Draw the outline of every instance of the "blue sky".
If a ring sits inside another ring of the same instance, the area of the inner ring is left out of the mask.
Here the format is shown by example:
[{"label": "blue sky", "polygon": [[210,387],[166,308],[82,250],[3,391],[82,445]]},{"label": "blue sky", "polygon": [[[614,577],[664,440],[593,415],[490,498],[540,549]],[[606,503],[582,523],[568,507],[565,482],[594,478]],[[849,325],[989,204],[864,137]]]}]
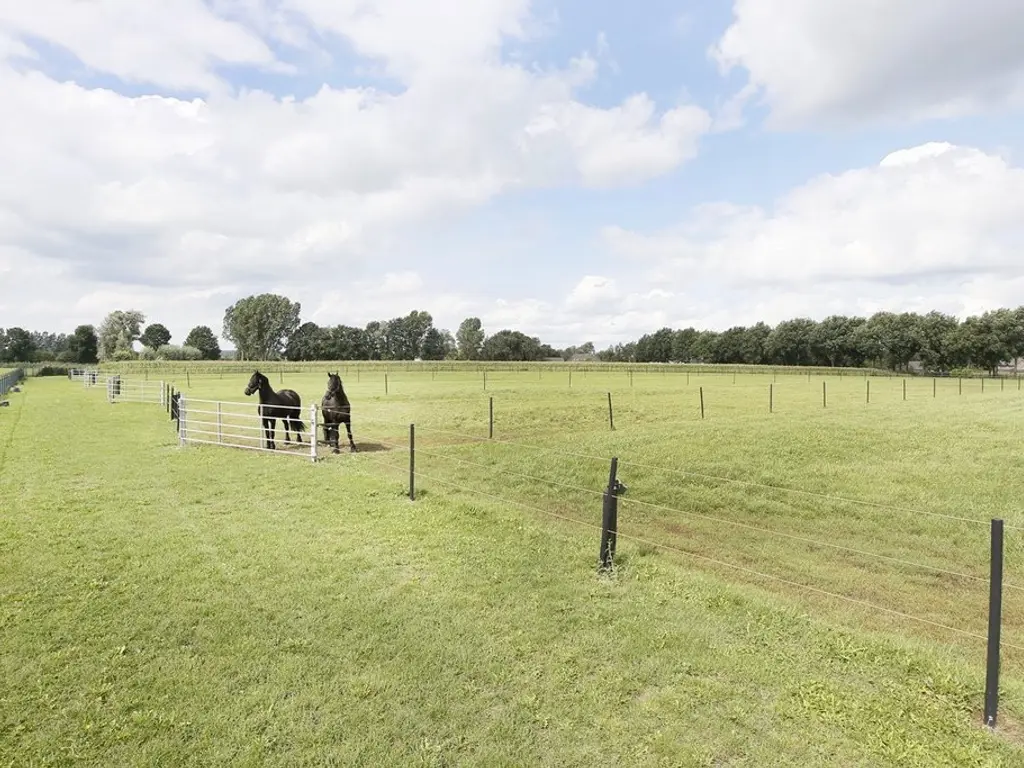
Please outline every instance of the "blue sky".
[{"label": "blue sky", "polygon": [[181,338],[198,322],[219,330],[225,306],[249,293],[277,291],[302,302],[304,319],[360,324],[426,308],[443,328],[478,315],[489,332],[514,326],[556,345],[621,342],[665,325],[715,328],[801,316],[935,308],[961,315],[1021,302],[1024,192],[1020,122],[1024,93],[1024,17],[1012,0],[873,1],[747,0],[719,3],[481,0],[472,6],[449,0],[426,6],[406,0],[185,0],[161,6],[43,2],[0,10],[0,80],[9,103],[0,137],[0,325],[67,330],[117,309],[139,309]]}]

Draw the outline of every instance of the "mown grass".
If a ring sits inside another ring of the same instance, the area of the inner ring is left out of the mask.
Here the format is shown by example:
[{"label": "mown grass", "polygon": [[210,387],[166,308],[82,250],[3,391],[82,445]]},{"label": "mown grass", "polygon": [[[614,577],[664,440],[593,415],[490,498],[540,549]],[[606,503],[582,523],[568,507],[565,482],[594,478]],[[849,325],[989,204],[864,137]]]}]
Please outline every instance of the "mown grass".
[{"label": "mown grass", "polygon": [[[612,578],[595,575],[601,490],[608,473],[602,456],[618,455],[627,491],[619,509],[622,533],[978,630],[986,590],[816,546],[693,517],[698,513],[984,575],[986,528],[964,523],[686,476],[657,466],[795,487],[982,520],[996,514],[1018,524],[1014,418],[1024,402],[1015,391],[953,392],[878,386],[869,406],[858,399],[863,382],[829,381],[829,408],[821,409],[819,381],[777,387],[777,413],[767,414],[767,379],[685,381],[655,374],[628,382],[589,374],[568,384],[489,376],[487,393],[476,376],[438,374],[381,381],[345,381],[355,408],[355,439],[395,449],[329,457],[322,463],[209,447],[177,448],[172,426],[157,405],[106,403],[103,394],[66,381],[31,380],[0,417],[0,665],[0,754],[9,765],[592,765],[1020,765],[1024,754],[1011,737],[1024,700],[1014,658],[1005,665],[1001,734],[979,728],[985,644],[622,537]],[[184,395],[241,401],[245,375],[192,380]],[[419,493],[414,504],[405,497],[407,422],[417,423]],[[322,393],[325,375],[283,378],[311,403]],[[484,440],[490,398],[495,397],[497,441]],[[1007,595],[1007,640],[1012,643],[1020,612]],[[1010,530],[1007,580],[1021,580]],[[706,418],[701,421],[692,389],[705,387]],[[616,409],[616,431],[606,423],[609,389]]]}]

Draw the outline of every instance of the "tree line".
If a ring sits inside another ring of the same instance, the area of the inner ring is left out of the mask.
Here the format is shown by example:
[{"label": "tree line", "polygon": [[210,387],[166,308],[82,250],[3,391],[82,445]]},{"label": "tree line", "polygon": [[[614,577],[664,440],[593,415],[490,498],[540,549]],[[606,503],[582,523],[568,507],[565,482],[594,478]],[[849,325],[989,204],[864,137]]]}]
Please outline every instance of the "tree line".
[{"label": "tree line", "polygon": [[[345,325],[323,326],[301,319],[301,305],[281,295],[265,293],[241,299],[225,309],[222,336],[235,344],[238,360],[456,360],[521,361],[592,359],[614,362],[662,362],[840,367],[872,366],[905,371],[917,360],[926,371],[945,372],[960,368],[977,368],[996,373],[999,365],[1024,356],[1024,307],[994,310],[962,320],[935,310],[926,314],[878,312],[868,317],[833,315],[820,321],[804,318],[783,321],[772,327],[762,322],[721,331],[662,328],[633,341],[596,352],[592,341],[559,350],[517,330],[502,329],[488,336],[478,317],[466,317],[455,332],[435,327],[430,312],[419,310],[386,320],[374,320],[362,327]],[[193,327],[181,346],[171,345],[172,333],[161,323],[146,324],[146,315],[136,310],[114,310],[98,326],[79,325],[71,335],[28,331],[18,327],[0,330],[0,362],[42,362],[91,363],[132,359],[215,360],[223,356],[215,333],[207,325]]]},{"label": "tree line", "polygon": [[282,359],[298,361],[331,360],[462,360],[535,361],[558,356],[558,351],[538,339],[515,330],[504,329],[487,336],[478,317],[466,318],[454,334],[450,330],[435,327],[431,313],[415,309],[407,315],[369,322],[363,327],[346,325],[322,326],[311,321],[301,322],[301,305],[275,293],[246,297],[225,310],[223,336],[234,342],[240,359]]},{"label": "tree line", "polygon": [[600,352],[599,359],[609,361],[666,362],[696,362],[730,364],[847,367],[868,366],[906,372],[915,360],[926,371],[945,372],[962,368],[976,368],[996,373],[999,366],[1024,356],[1024,306],[1013,309],[1000,309],[959,320],[954,316],[935,311],[925,314],[880,311],[868,317],[833,315],[819,321],[801,318],[780,322],[774,328],[762,323],[749,326],[736,326],[720,332],[687,328],[678,330],[663,328],[632,343],[613,346]]}]

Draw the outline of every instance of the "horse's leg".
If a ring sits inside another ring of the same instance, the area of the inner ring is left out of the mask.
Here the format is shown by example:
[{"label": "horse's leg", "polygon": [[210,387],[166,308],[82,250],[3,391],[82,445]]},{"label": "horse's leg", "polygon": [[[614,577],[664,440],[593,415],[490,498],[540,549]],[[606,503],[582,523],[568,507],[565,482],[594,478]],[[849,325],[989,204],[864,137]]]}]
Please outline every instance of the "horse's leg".
[{"label": "horse's leg", "polygon": [[346,428],[351,451],[355,452],[357,449],[353,439],[352,431],[351,426],[351,418],[345,420],[345,424]]},{"label": "horse's leg", "polygon": [[267,447],[271,450],[276,450],[276,445],[274,440],[276,428],[276,418],[267,418],[265,421],[265,428],[267,432]]}]

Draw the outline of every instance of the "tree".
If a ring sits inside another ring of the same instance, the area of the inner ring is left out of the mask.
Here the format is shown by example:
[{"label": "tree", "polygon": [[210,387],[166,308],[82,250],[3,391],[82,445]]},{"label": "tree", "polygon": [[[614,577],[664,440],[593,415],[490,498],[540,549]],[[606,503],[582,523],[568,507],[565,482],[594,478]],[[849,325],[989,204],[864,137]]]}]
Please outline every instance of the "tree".
[{"label": "tree", "polygon": [[17,327],[7,329],[4,354],[5,362],[30,362],[36,349],[31,334],[25,329]]},{"label": "tree", "polygon": [[486,339],[483,344],[480,351],[481,358],[485,360],[512,361],[535,361],[541,359],[544,355],[543,346],[537,337],[529,337],[519,331],[504,329]]},{"label": "tree", "polygon": [[424,360],[443,360],[452,356],[456,349],[456,343],[454,338],[448,330],[439,330],[432,327],[427,330],[422,344],[420,356]]},{"label": "tree", "polygon": [[142,334],[139,340],[145,346],[155,351],[169,343],[172,337],[170,331],[163,325],[159,323],[155,323],[148,326]]},{"label": "tree", "polygon": [[676,362],[689,362],[693,357],[692,351],[697,338],[699,334],[696,329],[691,327],[676,331],[673,333],[671,359]]},{"label": "tree", "polygon": [[861,341],[866,344],[866,357],[873,358],[892,370],[905,370],[921,349],[920,332],[920,317],[913,313],[876,312],[858,331]]},{"label": "tree", "polygon": [[88,364],[94,364],[98,362],[98,351],[99,341],[93,325],[86,324],[77,326],[74,332],[69,338],[66,353],[68,358],[67,362],[74,362]]},{"label": "tree", "polygon": [[362,360],[369,359],[369,348],[367,338],[367,331],[361,328],[344,325],[338,325],[327,330],[327,347],[325,359],[334,360]]},{"label": "tree", "polygon": [[833,315],[826,318],[816,325],[811,334],[811,344],[812,356],[816,364],[832,366],[858,365],[863,359],[863,355],[859,353],[855,332],[865,321],[861,318],[855,318],[839,315]]},{"label": "tree", "polygon": [[236,344],[239,360],[271,360],[280,358],[287,341],[299,327],[301,305],[281,295],[265,293],[250,296],[240,300],[225,310],[222,336]]},{"label": "tree", "polygon": [[285,359],[296,361],[310,361],[328,359],[331,338],[328,330],[320,327],[314,322],[306,322],[299,327],[289,339],[285,352]]},{"label": "tree", "polygon": [[656,362],[667,363],[672,359],[673,345],[675,334],[671,328],[664,327],[653,334],[644,335],[637,342],[637,360],[641,362]]},{"label": "tree", "polygon": [[100,360],[116,359],[130,359],[135,356],[132,351],[132,345],[134,341],[139,339],[141,334],[140,329],[145,320],[145,315],[137,310],[115,310],[107,315],[100,327],[98,332],[99,352],[98,356]]},{"label": "tree", "polygon": [[813,363],[812,345],[817,325],[813,320],[805,318],[798,318],[779,323],[772,331],[766,340],[765,346],[766,358],[771,361],[784,365],[809,365]]},{"label": "tree", "polygon": [[476,360],[480,358],[481,352],[485,339],[485,334],[482,328],[481,320],[477,317],[470,317],[463,320],[456,333],[459,360]]},{"label": "tree", "polygon": [[367,360],[378,360],[385,359],[386,349],[386,336],[384,324],[378,321],[372,321],[366,325],[364,332],[364,337],[366,345]]},{"label": "tree", "polygon": [[202,353],[202,359],[209,360],[218,360],[222,356],[217,337],[209,327],[204,325],[200,325],[193,328],[189,333],[185,341],[185,346],[197,349]]},{"label": "tree", "polygon": [[953,316],[936,311],[932,311],[922,317],[919,324],[918,335],[920,346],[919,356],[924,367],[930,371],[948,371],[954,364],[956,352],[956,336],[959,326],[958,320]]},{"label": "tree", "polygon": [[145,314],[135,309],[116,309],[104,317],[98,333],[99,343],[99,359],[104,360],[117,357],[129,359],[134,356],[132,345],[141,335],[141,328],[145,320]]}]

